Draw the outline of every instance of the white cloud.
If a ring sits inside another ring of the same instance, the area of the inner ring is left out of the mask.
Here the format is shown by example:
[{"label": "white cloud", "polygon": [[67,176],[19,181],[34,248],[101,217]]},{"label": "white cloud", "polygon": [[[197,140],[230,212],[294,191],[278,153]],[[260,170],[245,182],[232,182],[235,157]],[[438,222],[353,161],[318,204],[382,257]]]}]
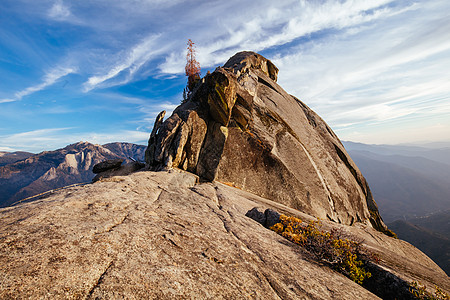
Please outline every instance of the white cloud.
[{"label": "white cloud", "polygon": [[56,0],[53,5],[48,12],[48,16],[56,20],[62,21],[67,19],[72,16],[69,7],[64,4],[62,0]]},{"label": "white cloud", "polygon": [[20,100],[24,97],[34,93],[42,90],[52,85],[56,82],[61,78],[69,74],[76,72],[76,69],[69,67],[58,67],[51,70],[45,74],[42,80],[42,83],[29,87],[23,90],[19,91],[14,94],[14,98],[10,99],[4,99],[0,100],[0,103],[11,102]]},{"label": "white cloud", "polygon": [[0,151],[5,152],[12,152],[15,150],[13,148],[5,147],[0,147]]},{"label": "white cloud", "polygon": [[[440,121],[433,124],[427,124],[427,122],[419,122],[406,123],[392,122],[388,124],[391,126],[384,126],[379,128],[375,131],[367,127],[353,128],[346,130],[342,130],[342,134],[344,134],[346,140],[370,144],[396,144],[409,143],[418,144],[427,143],[435,141],[448,141],[448,137],[450,136],[450,124],[447,122],[442,122]],[[395,128],[395,134],[393,134],[393,128]]]},{"label": "white cloud", "polygon": [[126,73],[124,78],[123,78],[118,82],[110,83],[110,86],[127,83],[131,80],[136,72],[147,62],[157,55],[161,53],[166,49],[167,45],[160,45],[158,41],[159,35],[151,35],[127,51],[126,57],[120,57],[116,60],[121,62],[115,64],[112,68],[108,68],[105,74],[93,76],[89,77],[87,82],[84,83],[84,91],[87,92],[100,86],[107,81],[117,77],[123,73]]},{"label": "white cloud", "polygon": [[[164,23],[155,29],[161,34],[153,35],[127,50],[125,55],[120,55],[116,63],[101,74],[90,77],[84,86],[86,91],[99,87],[123,84],[131,80],[144,63],[160,61],[158,68],[164,74],[180,74],[184,73],[186,33],[196,42],[198,53],[197,57],[203,67],[208,67],[223,63],[237,51],[250,50],[258,52],[267,49],[278,54],[272,59],[280,70],[279,82],[287,90],[302,99],[338,130],[410,117],[414,115],[432,114],[436,111],[431,106],[436,105],[441,112],[445,110],[445,95],[450,93],[448,85],[450,62],[446,58],[450,49],[450,24],[445,13],[448,4],[442,1],[426,2],[395,2],[391,0],[365,1],[288,1],[276,3],[271,1],[240,3],[242,10],[233,14],[222,14],[237,5],[233,1],[204,3],[194,7],[176,3],[173,9],[181,9],[184,22]],[[159,111],[153,106],[143,105],[140,110],[146,114],[142,121],[150,122]],[[442,99],[429,103],[420,99]],[[165,51],[153,50],[166,44]],[[182,42],[172,42],[181,36]],[[256,9],[264,5],[264,10]],[[202,26],[195,25],[201,21]]]},{"label": "white cloud", "polygon": [[26,151],[35,152],[52,149],[51,146],[55,144],[61,143],[60,136],[61,138],[61,133],[71,128],[52,128],[50,129],[42,129],[19,133],[3,136],[1,136],[2,147],[13,149],[16,151]]},{"label": "white cloud", "polygon": [[[119,90],[130,94],[151,95],[152,99],[141,99],[137,96],[123,99],[141,113],[138,120],[123,122],[142,125],[137,131],[153,124],[154,116],[167,107],[168,114],[178,102],[173,95],[173,86],[179,85],[179,80],[169,81],[159,92],[150,88],[161,88],[161,79],[184,74],[186,39],[191,37],[198,47],[198,59],[203,67],[209,68],[221,64],[238,51],[246,50],[262,52],[280,68],[279,82],[282,87],[304,101],[336,129],[346,134],[354,130],[368,134],[378,126],[387,126],[400,120],[449,115],[450,75],[450,24],[448,20],[449,2],[440,0],[421,1],[375,0],[312,1],[302,0],[270,1],[221,1],[217,0],[190,2],[181,1],[115,0],[96,2],[52,0],[52,7],[44,12],[44,17],[72,22],[70,30],[75,33],[74,39],[62,39],[68,46],[59,49],[79,67],[78,73],[83,83],[81,89],[90,93],[85,96],[96,100],[93,89],[124,85],[150,76],[149,88],[136,92],[141,83]],[[0,103],[12,102],[50,86],[63,76],[76,71],[69,68],[49,71],[40,84],[28,87],[5,99],[0,99]],[[110,105],[109,110],[119,109]],[[44,45],[40,52],[47,51]],[[117,88],[109,93],[117,93]]]},{"label": "white cloud", "polygon": [[166,111],[165,118],[167,118],[171,116],[176,107],[178,107],[179,103],[161,102],[162,103],[146,105],[142,105],[139,110],[144,114],[143,118],[134,122],[141,125],[136,130],[144,130],[148,131],[152,129],[156,117],[160,112],[164,110]]},{"label": "white cloud", "polygon": [[280,69],[279,82],[286,90],[300,98],[320,114],[337,131],[349,127],[354,128],[386,123],[392,120],[400,120],[404,118],[421,118],[427,113],[429,118],[438,111],[443,112],[448,111],[450,90],[450,75],[447,71],[450,67],[450,25],[445,20],[445,11],[442,7],[432,8],[423,3],[391,11],[385,20],[372,22],[369,26],[360,27],[356,30],[343,30],[325,39],[317,39],[292,49],[290,54],[278,57],[273,60]]},{"label": "white cloud", "polygon": [[[238,4],[250,6],[241,10],[253,11],[250,15],[245,17],[245,13],[224,16],[219,9],[213,16],[204,16],[206,20],[218,20],[220,27],[215,24],[205,24],[205,29],[215,28],[216,38],[212,39],[207,35],[208,39],[204,38],[199,33],[198,50],[198,58],[202,65],[210,66],[225,62],[229,57],[238,51],[244,50],[261,51],[272,47],[284,45],[302,37],[307,37],[311,34],[327,29],[340,29],[362,24],[398,13],[397,10],[384,7],[393,0],[381,0],[377,1],[327,1],[323,2],[303,1],[276,3],[272,2],[248,4]],[[180,49],[171,53],[160,67],[163,73],[182,73],[184,65],[184,49]],[[251,6],[265,6],[264,11]],[[243,19],[248,21],[242,22]]]}]

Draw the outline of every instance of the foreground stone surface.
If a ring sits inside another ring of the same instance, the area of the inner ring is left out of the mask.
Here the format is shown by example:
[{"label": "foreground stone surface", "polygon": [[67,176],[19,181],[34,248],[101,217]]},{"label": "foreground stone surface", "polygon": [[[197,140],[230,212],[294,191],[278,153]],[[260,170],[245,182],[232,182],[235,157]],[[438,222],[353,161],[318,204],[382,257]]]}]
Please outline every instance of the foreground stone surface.
[{"label": "foreground stone surface", "polygon": [[[342,275],[316,262],[305,251],[244,215],[252,207],[269,208],[307,220],[311,217],[283,205],[217,182],[199,184],[197,175],[173,170],[169,172],[140,172],[125,176],[111,177],[89,185],[59,191],[45,199],[0,210],[0,298],[85,299],[178,299],[182,298],[211,299],[376,299],[377,297]],[[416,280],[431,287],[436,284],[448,291],[450,286],[449,278],[429,258],[408,243],[388,237],[366,225],[347,226],[324,220],[324,225],[330,227],[338,226],[358,238],[364,239],[364,244],[374,252],[379,254],[383,268],[408,281]]]},{"label": "foreground stone surface", "polygon": [[224,65],[202,79],[186,103],[180,105],[166,121],[162,122],[162,115],[158,116],[150,138],[146,154],[146,166],[153,171],[177,167],[196,174],[206,181],[218,180],[231,183],[237,187],[321,218],[348,225],[359,222],[370,225],[382,232],[386,229],[366,181],[338,138],[324,121],[301,101],[285,92],[276,82],[278,70],[271,61],[254,52],[239,52]]}]

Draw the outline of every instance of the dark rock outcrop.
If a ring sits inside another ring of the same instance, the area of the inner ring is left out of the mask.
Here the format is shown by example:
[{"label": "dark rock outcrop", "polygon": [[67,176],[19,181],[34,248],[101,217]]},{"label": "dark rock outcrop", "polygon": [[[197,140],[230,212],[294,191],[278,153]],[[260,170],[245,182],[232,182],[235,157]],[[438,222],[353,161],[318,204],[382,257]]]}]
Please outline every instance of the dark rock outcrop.
[{"label": "dark rock outcrop", "polygon": [[92,172],[96,174],[107,171],[108,170],[115,169],[119,168],[122,164],[124,160],[125,159],[114,159],[110,160],[106,160],[99,163],[93,166]]},{"label": "dark rock outcrop", "polygon": [[265,225],[268,229],[269,228],[276,224],[280,221],[280,214],[276,211],[272,209],[266,209],[264,213],[265,215]]},{"label": "dark rock outcrop", "polygon": [[263,210],[259,209],[261,208],[254,207],[244,215],[254,220],[264,226],[266,221],[266,217]]},{"label": "dark rock outcrop", "polygon": [[92,183],[103,179],[112,177],[117,176],[125,176],[142,169],[145,167],[145,164],[141,162],[136,161],[132,161],[134,162],[127,163],[123,165],[121,164],[115,167],[107,168],[100,172],[96,172],[99,173],[92,179]]},{"label": "dark rock outcrop", "polygon": [[147,149],[146,164],[149,170],[160,170],[175,167],[197,174],[204,180],[228,182],[240,188],[318,217],[349,225],[358,222],[366,223],[381,231],[386,230],[366,181],[357,167],[349,156],[338,138],[324,121],[301,101],[285,92],[276,82],[278,70],[272,62],[253,52],[241,52],[232,57],[227,63],[202,79],[195,88],[187,102],[179,106],[168,119],[163,122],[158,118]]},{"label": "dark rock outcrop", "polygon": [[280,214],[276,211],[269,208],[264,211],[263,212],[260,208],[254,207],[244,215],[256,221],[267,228],[269,228],[279,222],[280,222]]}]

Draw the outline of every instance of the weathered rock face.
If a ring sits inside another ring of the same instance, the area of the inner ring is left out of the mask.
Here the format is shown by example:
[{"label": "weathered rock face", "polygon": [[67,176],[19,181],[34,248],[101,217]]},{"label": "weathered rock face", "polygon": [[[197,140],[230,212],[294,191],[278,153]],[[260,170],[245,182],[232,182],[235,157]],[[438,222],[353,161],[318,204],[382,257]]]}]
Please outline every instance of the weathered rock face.
[{"label": "weathered rock face", "polygon": [[[315,261],[309,253],[246,216],[248,210],[256,206],[263,211],[267,208],[308,221],[311,217],[283,205],[217,182],[209,183],[198,183],[198,177],[190,173],[173,170],[169,172],[138,172],[128,176],[107,178],[92,184],[58,191],[44,199],[12,207],[0,209],[0,299],[248,299],[378,299],[375,295],[344,276]],[[363,240],[364,246],[380,256],[380,266],[386,274],[373,274],[380,280],[379,287],[388,286],[395,282],[419,281],[432,289],[435,284],[448,291],[450,287],[449,278],[428,257],[406,242],[389,237],[363,224],[348,226],[323,220],[324,227],[342,229],[357,240]]]},{"label": "weathered rock face", "polygon": [[240,188],[318,217],[345,224],[360,222],[369,224],[381,231],[386,229],[365,179],[349,156],[338,138],[324,121],[301,101],[285,92],[276,82],[278,70],[269,60],[253,52],[241,52],[232,57],[227,63],[202,79],[186,103],[180,105],[166,121],[158,120],[148,146],[146,164],[149,169],[156,170],[177,167],[199,175],[203,180],[228,182]]}]

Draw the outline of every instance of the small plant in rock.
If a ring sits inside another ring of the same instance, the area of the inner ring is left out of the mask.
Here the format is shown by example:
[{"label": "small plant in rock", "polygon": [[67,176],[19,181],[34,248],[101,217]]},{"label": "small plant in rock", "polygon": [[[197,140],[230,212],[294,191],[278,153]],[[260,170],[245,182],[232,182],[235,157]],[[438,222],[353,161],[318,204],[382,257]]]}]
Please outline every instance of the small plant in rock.
[{"label": "small plant in rock", "polygon": [[302,222],[302,219],[280,215],[280,222],[269,228],[274,231],[293,242],[300,245],[310,252],[319,260],[325,262],[357,283],[362,284],[365,279],[371,277],[371,273],[365,270],[364,266],[366,257],[361,250],[361,242],[354,241],[344,238],[342,231],[335,229],[328,231],[322,230],[320,221],[311,221],[307,223]]},{"label": "small plant in rock", "polygon": [[427,292],[426,287],[425,285],[421,285],[420,282],[415,281],[410,283],[410,291],[412,295],[418,299],[431,300],[450,300],[449,295],[440,288],[437,286],[435,286],[435,290],[433,294]]}]

